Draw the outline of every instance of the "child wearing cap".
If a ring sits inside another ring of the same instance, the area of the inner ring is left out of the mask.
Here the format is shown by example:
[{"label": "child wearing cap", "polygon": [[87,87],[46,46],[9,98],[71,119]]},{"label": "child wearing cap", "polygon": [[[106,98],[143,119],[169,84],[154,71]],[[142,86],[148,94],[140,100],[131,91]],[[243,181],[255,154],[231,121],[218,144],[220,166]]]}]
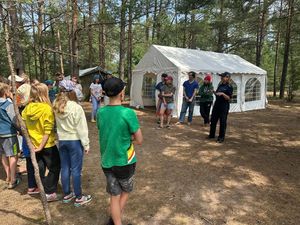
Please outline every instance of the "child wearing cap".
[{"label": "child wearing cap", "polygon": [[204,125],[208,125],[210,122],[209,118],[211,106],[213,101],[213,91],[214,89],[212,83],[212,78],[210,74],[206,74],[204,81],[199,90],[200,102],[200,113],[204,121]]},{"label": "child wearing cap", "polygon": [[10,87],[6,84],[0,82],[0,125],[1,123],[0,130],[0,153],[2,156],[2,165],[5,170],[6,174],[6,180],[9,190],[14,188],[20,183],[20,179],[16,177],[17,164],[18,158],[19,147],[17,135],[17,124],[16,117],[12,102],[11,103],[10,99],[12,95],[10,91]]},{"label": "child wearing cap", "polygon": [[107,183],[107,191],[110,195],[110,209],[111,217],[107,224],[122,225],[121,219],[124,208],[129,196],[129,194],[133,189],[133,181],[136,164],[136,157],[133,143],[137,144],[141,144],[143,139],[138,119],[136,114],[133,110],[122,106],[122,100],[125,93],[123,81],[118,78],[110,78],[105,83],[104,90],[110,101],[108,105],[98,110],[97,117],[97,126],[99,130],[99,134],[101,157],[101,166],[106,177]]},{"label": "child wearing cap", "polygon": [[161,102],[160,115],[160,124],[158,128],[163,128],[164,115],[166,111],[167,113],[167,123],[166,127],[169,128],[170,128],[170,123],[172,116],[172,112],[174,108],[174,97],[176,89],[173,85],[173,79],[171,76],[167,76],[169,77],[166,77],[165,82],[166,82],[161,89],[162,103]]},{"label": "child wearing cap", "polygon": [[99,75],[95,75],[92,83],[90,86],[90,90],[92,105],[91,122],[96,122],[95,118],[97,114],[97,111],[100,106],[102,93],[102,87],[100,81],[100,77]]}]

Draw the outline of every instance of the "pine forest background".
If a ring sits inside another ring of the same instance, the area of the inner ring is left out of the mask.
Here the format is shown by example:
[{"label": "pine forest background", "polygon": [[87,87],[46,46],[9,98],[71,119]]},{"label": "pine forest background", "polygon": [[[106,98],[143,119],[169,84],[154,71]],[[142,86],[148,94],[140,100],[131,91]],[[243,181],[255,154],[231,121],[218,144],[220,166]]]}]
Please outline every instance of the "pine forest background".
[{"label": "pine forest background", "polygon": [[[237,0],[72,0],[20,0],[18,1],[0,1],[0,6],[1,19],[8,18],[15,68],[18,74],[26,73],[32,78],[36,78],[42,81],[53,77],[56,72],[60,71],[66,75],[77,74],[79,70],[99,65],[106,70],[111,70],[116,75],[130,82],[132,71],[151,44],[155,44],[212,51],[236,54],[268,71],[268,90],[272,92],[274,96],[287,97],[288,101],[294,98],[300,85],[300,0],[251,0],[247,1]],[[9,73],[3,26],[1,22],[0,29],[0,58],[0,75],[7,77]]]}]

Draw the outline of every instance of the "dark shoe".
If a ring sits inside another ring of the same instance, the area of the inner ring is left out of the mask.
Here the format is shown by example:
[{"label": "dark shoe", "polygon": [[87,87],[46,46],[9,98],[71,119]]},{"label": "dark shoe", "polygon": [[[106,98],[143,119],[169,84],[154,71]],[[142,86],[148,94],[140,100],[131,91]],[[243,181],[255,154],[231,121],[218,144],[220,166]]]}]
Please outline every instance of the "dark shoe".
[{"label": "dark shoe", "polygon": [[207,136],[207,139],[214,139],[216,137],[214,136],[209,136],[211,135]]},{"label": "dark shoe", "polygon": [[106,225],[114,225],[114,223],[112,217],[110,217]]},{"label": "dark shoe", "polygon": [[217,141],[219,143],[223,143],[224,142],[224,138],[218,138]]}]

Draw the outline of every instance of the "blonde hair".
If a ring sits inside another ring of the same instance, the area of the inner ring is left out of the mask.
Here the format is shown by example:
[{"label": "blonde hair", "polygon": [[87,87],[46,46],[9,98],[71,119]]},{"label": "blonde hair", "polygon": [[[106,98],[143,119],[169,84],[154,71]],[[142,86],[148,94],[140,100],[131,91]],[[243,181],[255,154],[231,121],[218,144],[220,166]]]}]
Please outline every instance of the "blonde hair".
[{"label": "blonde hair", "polygon": [[10,86],[4,83],[0,83],[0,97],[4,97],[5,94],[10,91]]},{"label": "blonde hair", "polygon": [[51,102],[50,101],[48,92],[48,88],[45,84],[41,83],[37,83],[37,84],[31,86],[30,98],[31,102],[47,103],[48,104],[51,106]]},{"label": "blonde hair", "polygon": [[60,92],[57,96],[53,104],[53,109],[55,113],[60,114],[64,114],[64,111],[68,101],[70,100],[67,95],[66,93],[62,92]]}]

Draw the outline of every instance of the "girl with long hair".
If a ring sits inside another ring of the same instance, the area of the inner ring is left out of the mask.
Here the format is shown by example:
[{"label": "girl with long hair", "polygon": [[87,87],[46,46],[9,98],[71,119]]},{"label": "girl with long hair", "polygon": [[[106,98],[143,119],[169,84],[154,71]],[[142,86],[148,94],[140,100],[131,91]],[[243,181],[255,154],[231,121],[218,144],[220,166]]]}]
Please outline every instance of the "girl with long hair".
[{"label": "girl with long hair", "polygon": [[[55,142],[54,125],[55,121],[53,112],[48,94],[48,88],[44,83],[39,83],[31,86],[30,98],[30,102],[25,108],[22,113],[22,117],[25,122],[31,140],[34,146],[38,165],[41,178],[45,191],[48,202],[58,200],[57,191],[57,187],[59,179],[60,167],[60,159],[58,151]],[[48,173],[46,176],[46,169],[48,169]]]},{"label": "girl with long hair", "polygon": [[[61,180],[64,194],[63,203],[69,203],[75,198],[74,205],[78,207],[91,201],[91,195],[83,195],[81,187],[81,176],[84,151],[87,155],[89,149],[88,126],[83,108],[76,102],[70,100],[70,97],[74,96],[75,91],[72,96],[72,92],[63,92],[59,93],[53,105],[54,112],[56,117],[58,138],[59,140],[59,152],[61,160]],[[74,193],[70,187],[70,178],[72,175]]]}]

